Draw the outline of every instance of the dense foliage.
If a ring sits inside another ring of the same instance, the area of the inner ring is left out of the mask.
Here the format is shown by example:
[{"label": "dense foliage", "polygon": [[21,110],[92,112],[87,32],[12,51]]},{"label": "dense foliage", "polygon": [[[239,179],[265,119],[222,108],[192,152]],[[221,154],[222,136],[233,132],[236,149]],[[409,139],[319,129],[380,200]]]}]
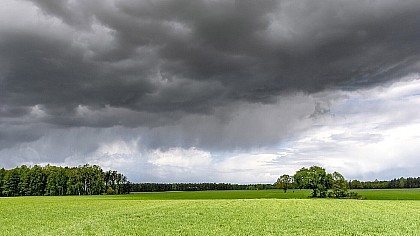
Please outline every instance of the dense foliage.
[{"label": "dense foliage", "polygon": [[280,176],[277,180],[275,184],[274,184],[277,188],[285,190],[283,191],[286,192],[288,191],[286,190],[293,186],[294,182],[294,178],[286,174],[285,174],[281,176]]},{"label": "dense foliage", "polygon": [[110,170],[104,172],[100,167],[95,165],[91,166],[87,164],[86,165],[77,167],[60,167],[48,165],[43,167],[37,165],[30,167],[23,165],[10,170],[0,169],[0,196],[29,196],[52,195],[96,195],[105,193],[110,194],[119,194],[128,193],[130,186],[126,177],[119,172]]},{"label": "dense foliage", "polygon": [[336,172],[332,174],[327,173],[323,168],[317,166],[313,166],[308,169],[306,168],[302,168],[296,172],[294,176],[284,175],[280,176],[274,185],[278,188],[283,189],[285,193],[289,187],[304,189],[312,189],[312,197],[332,197],[341,198],[350,197],[350,195],[347,191],[347,183],[344,177],[340,173]]}]

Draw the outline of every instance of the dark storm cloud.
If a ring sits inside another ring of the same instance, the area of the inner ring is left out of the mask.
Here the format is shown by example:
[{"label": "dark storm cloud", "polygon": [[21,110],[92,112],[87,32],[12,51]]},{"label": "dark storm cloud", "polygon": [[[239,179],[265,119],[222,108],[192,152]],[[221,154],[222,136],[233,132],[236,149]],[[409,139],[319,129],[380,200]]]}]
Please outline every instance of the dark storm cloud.
[{"label": "dark storm cloud", "polygon": [[[391,79],[412,72],[417,72],[420,52],[420,3],[416,1],[298,1],[114,1],[48,1],[32,0],[33,4],[45,15],[62,22],[39,28],[1,29],[0,48],[0,64],[1,101],[10,107],[1,116],[25,116],[22,109],[40,104],[47,115],[43,118],[45,122],[69,126],[111,126],[119,124],[127,126],[156,126],[157,113],[174,119],[189,113],[210,114],[215,108],[240,101],[269,103],[277,96],[298,91],[310,93],[329,88],[355,89],[387,82]],[[108,115],[101,113],[112,108],[120,115]],[[109,119],[91,117],[96,113]],[[137,121],[127,118],[137,113]],[[86,116],[83,109],[88,109],[90,116]]]}]

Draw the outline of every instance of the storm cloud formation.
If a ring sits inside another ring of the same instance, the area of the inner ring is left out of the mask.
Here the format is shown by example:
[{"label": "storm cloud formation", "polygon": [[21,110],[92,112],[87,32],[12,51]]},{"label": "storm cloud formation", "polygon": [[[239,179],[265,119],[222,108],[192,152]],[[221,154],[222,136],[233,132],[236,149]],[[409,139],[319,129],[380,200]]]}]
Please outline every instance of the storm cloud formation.
[{"label": "storm cloud formation", "polygon": [[[278,145],[312,126],[315,119],[329,115],[331,103],[343,93],[389,85],[420,71],[420,2],[415,0],[399,1],[269,1],[220,1],[216,0],[146,1],[112,0],[75,1],[61,0],[39,0],[11,1],[7,0],[0,11],[0,148],[12,157],[23,144],[30,145],[46,138],[72,131],[89,130],[84,133],[90,137],[85,151],[79,142],[70,141],[57,144],[61,147],[77,143],[83,156],[98,149],[100,140],[106,139],[112,132],[96,140],[93,133],[108,130],[127,133],[116,136],[122,140],[138,140],[142,150],[149,150],[196,147],[213,152],[243,150]],[[52,153],[32,147],[40,155],[38,163],[54,160],[60,163],[71,154]],[[6,160],[11,165],[32,160],[21,155],[22,161]]]}]

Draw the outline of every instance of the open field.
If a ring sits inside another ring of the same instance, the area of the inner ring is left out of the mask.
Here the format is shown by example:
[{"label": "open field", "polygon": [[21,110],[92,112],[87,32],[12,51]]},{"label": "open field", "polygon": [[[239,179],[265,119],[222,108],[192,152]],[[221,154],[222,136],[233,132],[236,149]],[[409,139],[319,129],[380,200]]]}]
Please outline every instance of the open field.
[{"label": "open field", "polygon": [[[347,200],[325,199],[306,199],[307,191],[283,194],[281,191],[228,191],[153,193],[148,193],[112,196],[85,196],[0,198],[0,234],[5,235],[195,235],[420,235],[420,200]],[[368,192],[373,196],[381,192],[391,190],[374,190]],[[303,195],[305,199],[291,199]],[[419,194],[418,190],[412,190],[417,194]]]},{"label": "open field", "polygon": [[[285,193],[281,190],[271,190],[249,191],[239,191],[233,190],[231,191],[209,191],[187,192],[162,192],[144,193],[132,194],[127,198],[132,198],[142,200],[163,200],[186,199],[265,199],[269,198],[284,199],[307,199],[311,194],[311,190],[294,190],[296,191],[289,190]],[[383,189],[379,190],[350,190],[358,193],[369,200],[420,200],[420,189]]]},{"label": "open field", "polygon": [[371,200],[420,200],[420,189],[377,189],[373,190],[350,190],[356,192],[365,197],[366,199]]},{"label": "open field", "polygon": [[185,199],[183,200],[192,199],[265,199],[269,198],[284,199],[307,199],[311,192],[310,190],[302,190],[288,191],[285,193],[281,190],[228,190],[226,191],[207,191],[185,192],[158,192],[140,193],[132,194],[128,197],[131,198],[146,200],[166,200]]}]

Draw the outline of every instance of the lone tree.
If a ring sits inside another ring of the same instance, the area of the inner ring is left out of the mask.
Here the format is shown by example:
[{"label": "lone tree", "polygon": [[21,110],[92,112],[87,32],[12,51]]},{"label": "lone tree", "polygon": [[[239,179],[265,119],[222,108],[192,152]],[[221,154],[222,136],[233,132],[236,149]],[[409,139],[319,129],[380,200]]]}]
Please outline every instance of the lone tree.
[{"label": "lone tree", "polygon": [[[318,197],[323,198],[327,197],[344,198],[352,198],[363,199],[363,196],[358,195],[357,193],[351,192],[349,193],[347,189],[347,182],[343,176],[338,172],[333,172],[333,174],[327,173],[324,168],[317,166],[313,166],[308,169],[304,167],[297,171],[293,177],[287,175],[283,175],[278,178],[275,184],[277,188],[283,188],[285,192],[292,185],[300,189],[311,189],[312,191],[311,197]],[[352,181],[348,184],[354,185],[361,184],[359,181]]]},{"label": "lone tree", "polygon": [[288,190],[293,184],[293,177],[286,174],[280,176],[277,180],[275,184],[277,188],[282,189],[285,191],[283,192],[287,192],[287,188]]},{"label": "lone tree", "polygon": [[312,197],[327,197],[327,191],[332,187],[333,183],[333,178],[331,174],[327,174],[323,168],[317,166],[313,166],[308,169],[306,168],[301,168],[294,176],[295,183],[298,188],[303,189],[301,188],[308,189],[312,189]]}]

